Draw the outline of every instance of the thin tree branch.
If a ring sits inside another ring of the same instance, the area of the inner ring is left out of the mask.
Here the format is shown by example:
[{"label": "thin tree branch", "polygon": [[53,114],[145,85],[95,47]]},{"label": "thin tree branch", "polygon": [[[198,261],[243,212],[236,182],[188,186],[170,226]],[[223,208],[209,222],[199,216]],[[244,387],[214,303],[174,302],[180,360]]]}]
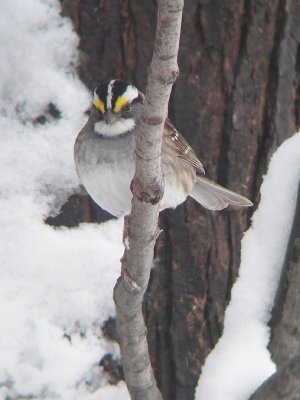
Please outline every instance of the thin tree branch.
[{"label": "thin tree branch", "polygon": [[162,134],[165,119],[167,115],[168,103],[172,86],[178,75],[177,59],[183,6],[184,0],[159,0],[156,36],[153,57],[149,70],[145,103],[141,120],[138,128],[136,143],[136,172],[131,187],[133,193],[132,208],[130,216],[125,218],[124,231],[125,252],[122,258],[122,275],[118,280],[114,290],[114,299],[116,307],[118,334],[126,382],[132,399],[137,400],[161,400],[162,398],[155,381],[149,357],[145,325],[142,312],[142,303],[144,294],[148,284],[152,262],[155,242],[158,235],[157,225],[159,210],[159,202],[163,193],[163,178],[161,168],[161,156]]}]

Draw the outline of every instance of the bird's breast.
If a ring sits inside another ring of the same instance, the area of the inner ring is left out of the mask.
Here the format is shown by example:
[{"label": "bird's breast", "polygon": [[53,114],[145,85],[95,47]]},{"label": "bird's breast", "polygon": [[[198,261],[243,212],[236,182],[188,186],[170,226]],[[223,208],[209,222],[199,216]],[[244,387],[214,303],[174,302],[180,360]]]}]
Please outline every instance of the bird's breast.
[{"label": "bird's breast", "polygon": [[126,141],[107,140],[91,137],[84,140],[77,139],[75,146],[75,162],[78,175],[82,183],[95,202],[103,209],[115,216],[121,216],[130,212],[132,194],[130,190],[130,184],[134,174],[135,162],[134,150],[131,141],[125,140]]}]

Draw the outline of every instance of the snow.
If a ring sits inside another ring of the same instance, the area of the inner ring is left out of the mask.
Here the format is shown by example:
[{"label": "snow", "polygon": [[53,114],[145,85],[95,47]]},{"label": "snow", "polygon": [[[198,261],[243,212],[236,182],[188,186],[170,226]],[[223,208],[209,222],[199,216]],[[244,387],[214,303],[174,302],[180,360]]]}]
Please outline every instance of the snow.
[{"label": "snow", "polygon": [[[109,386],[102,370],[98,364],[103,355],[109,352],[118,356],[118,347],[104,339],[100,330],[101,323],[114,313],[112,290],[119,273],[122,245],[121,241],[122,221],[113,221],[99,226],[92,224],[83,224],[77,229],[55,229],[43,223],[45,218],[56,213],[67,198],[79,188],[73,161],[73,143],[78,132],[85,122],[84,111],[90,106],[91,96],[75,74],[78,38],[73,32],[70,21],[61,17],[59,0],[1,0],[0,5],[0,178],[0,261],[1,269],[0,292],[0,399],[16,399],[25,396],[37,399],[129,399],[125,383],[115,387]],[[62,114],[60,119],[54,118],[48,111],[50,102]],[[40,115],[45,115],[48,121],[44,125],[35,122]]]},{"label": "snow", "polygon": [[223,335],[207,359],[199,381],[196,396],[196,400],[246,400],[257,387],[269,376],[275,371],[275,366],[271,360],[267,347],[270,334],[268,324],[284,258],[295,211],[298,187],[300,179],[300,132],[291,138],[285,141],[273,156],[268,171],[261,188],[261,199],[259,207],[253,216],[252,224],[242,240],[241,263],[239,277],[233,288],[231,301],[226,311]]},{"label": "snow", "polygon": [[[48,215],[55,215],[68,196],[79,189],[73,161],[73,143],[86,118],[83,112],[90,106],[91,96],[76,75],[78,37],[74,34],[69,20],[60,16],[60,4],[58,0],[0,0],[0,220],[0,263],[1,267],[0,292],[0,400],[13,400],[25,397],[34,399],[89,400],[127,400],[129,396],[124,383],[111,387],[98,363],[105,353],[119,355],[117,346],[103,337],[100,328],[101,323],[114,313],[112,290],[119,273],[119,260],[123,251],[121,239],[122,220],[111,221],[101,225],[83,224],[73,229],[62,228],[54,229],[43,222]],[[275,368],[266,347],[269,339],[268,322],[291,224],[299,179],[300,151],[300,134],[284,143],[274,156],[262,188],[261,204],[254,216],[252,226],[246,234],[242,244],[242,264],[239,278],[233,289],[231,302],[226,313],[224,334],[206,362],[197,391],[197,400],[244,400]],[[56,119],[49,111],[49,104],[53,104],[62,116]],[[37,123],[41,115],[45,116],[46,124]]]}]

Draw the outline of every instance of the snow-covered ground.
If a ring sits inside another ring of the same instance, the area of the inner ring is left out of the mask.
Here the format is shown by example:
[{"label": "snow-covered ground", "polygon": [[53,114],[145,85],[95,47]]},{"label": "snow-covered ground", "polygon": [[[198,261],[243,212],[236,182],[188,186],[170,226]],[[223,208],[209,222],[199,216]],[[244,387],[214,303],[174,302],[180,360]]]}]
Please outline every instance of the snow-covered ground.
[{"label": "snow-covered ground", "polygon": [[[64,202],[79,187],[72,158],[73,144],[77,133],[85,121],[84,112],[89,106],[91,96],[80,82],[75,73],[78,40],[69,21],[59,16],[59,0],[1,0],[0,5],[0,250],[0,400],[27,398],[73,400],[79,399],[92,400],[127,400],[129,396],[124,384],[114,387],[108,385],[98,363],[105,353],[119,354],[116,346],[103,338],[99,328],[101,322],[114,313],[112,290],[119,273],[119,259],[122,253],[121,235],[122,221],[111,221],[101,225],[83,224],[77,229],[54,229],[43,222],[46,217],[55,213]],[[197,400],[246,400],[251,391],[274,370],[266,346],[269,334],[267,324],[294,208],[300,161],[300,134],[284,144],[274,157],[262,190],[262,203],[253,220],[253,225],[243,240],[240,278],[234,287],[230,306],[226,314],[224,335],[208,359],[197,392]],[[53,104],[61,114],[59,120],[49,113],[49,104]],[[37,123],[42,114],[47,120],[45,124]]]}]

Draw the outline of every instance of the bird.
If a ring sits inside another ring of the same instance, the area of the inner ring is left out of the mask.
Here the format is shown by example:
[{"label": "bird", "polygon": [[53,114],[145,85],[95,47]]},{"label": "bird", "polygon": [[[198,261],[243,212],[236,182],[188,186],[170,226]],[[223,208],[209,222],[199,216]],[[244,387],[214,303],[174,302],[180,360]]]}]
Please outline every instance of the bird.
[{"label": "bird", "polygon": [[[77,136],[74,147],[74,156],[76,171],[80,181],[94,201],[103,209],[116,217],[126,216],[130,213],[132,195],[130,187],[135,171],[135,140],[138,122],[141,118],[145,96],[132,83],[117,79],[111,79],[99,84],[94,91],[92,106],[88,120]],[[203,165],[192,148],[167,117],[164,124],[161,155],[161,165],[164,178],[164,192],[160,204],[160,211],[166,208],[175,208],[186,200],[188,196],[192,197],[205,208],[211,210],[220,210],[225,208],[229,205],[245,207],[252,206],[252,202],[246,198],[206,178]]]}]

